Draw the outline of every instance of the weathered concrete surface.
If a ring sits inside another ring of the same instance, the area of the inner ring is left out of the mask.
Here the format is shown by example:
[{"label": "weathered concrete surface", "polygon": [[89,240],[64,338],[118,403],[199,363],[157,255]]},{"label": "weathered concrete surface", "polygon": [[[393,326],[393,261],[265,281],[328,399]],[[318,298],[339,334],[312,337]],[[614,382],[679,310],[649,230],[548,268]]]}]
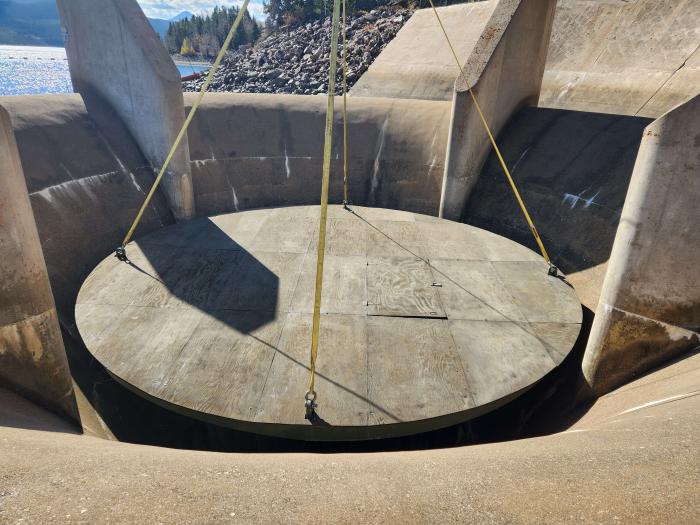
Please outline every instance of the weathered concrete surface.
[{"label": "weathered concrete surface", "polygon": [[[130,131],[154,170],[159,171],[185,120],[180,75],[168,53],[143,13],[136,0],[57,0],[66,40],[65,44],[74,89],[83,95],[90,115],[100,127],[108,127],[113,115],[106,106],[114,111]],[[178,220],[194,216],[194,202],[188,147],[186,136],[176,153],[162,182],[162,186],[173,214]]]},{"label": "weathered concrete surface", "polygon": [[[127,129],[112,115],[110,128],[98,127],[89,116],[80,94],[0,97],[0,103],[10,113],[29,194],[61,322],[67,327],[72,326],[72,310],[80,285],[95,265],[117,246],[134,218],[153,180],[153,173]],[[142,234],[171,223],[173,219],[161,194],[157,193],[151,206],[147,209],[137,234]]]},{"label": "weathered concrete surface", "polygon": [[254,433],[310,440],[352,440],[416,434],[470,420],[504,405],[560,365],[570,352],[581,330],[582,309],[573,289],[563,281],[547,274],[548,267],[536,253],[510,240],[473,227],[409,212],[352,206],[352,213],[338,205],[330,207],[317,375],[318,413],[325,425],[311,425],[304,419],[303,400],[307,388],[319,205],[263,209],[204,218],[160,230],[126,246],[132,265],[109,256],[92,272],[81,289],[76,306],[76,320],[82,337],[92,354],[113,374],[140,394],[193,417]]},{"label": "weathered concrete surface", "polygon": [[[206,96],[189,130],[195,197],[198,215],[208,215],[260,207],[317,204],[320,199],[325,103],[322,97],[288,95],[226,94],[213,93]],[[397,209],[436,215],[438,210],[450,103],[429,101],[354,97],[348,100],[348,162],[350,203]],[[332,171],[329,200],[333,203],[342,203],[342,112],[338,101],[334,130]],[[193,93],[184,96],[188,108],[193,101]]]},{"label": "weathered concrete surface", "polygon": [[[113,114],[108,127],[98,127],[88,115],[80,94],[7,97],[0,97],[0,102],[10,113],[32,207],[37,226],[73,376],[79,387],[76,391],[82,421],[86,431],[108,437],[103,424],[90,405],[100,406],[98,389],[105,390],[107,376],[100,376],[99,368],[83,347],[74,320],[73,308],[80,286],[92,269],[119,244],[137,212],[153,179],[152,170],[128,131]],[[174,221],[162,195],[158,191],[146,212],[136,235],[170,224]]]},{"label": "weathered concrete surface", "polygon": [[0,199],[0,258],[2,265],[0,272],[0,383],[8,386],[60,414],[79,420],[72,386],[72,380],[62,340],[55,307],[39,237],[31,206],[9,115],[0,106]]},{"label": "weathered concrete surface", "polygon": [[698,93],[700,84],[700,3],[695,0],[559,0],[557,8],[539,105],[546,107],[652,117],[657,117]]},{"label": "weathered concrete surface", "polygon": [[539,94],[555,5],[555,0],[498,0],[479,40],[465,61],[464,69],[468,86],[460,74],[455,84],[440,207],[440,217],[458,220],[485,160],[492,148],[468,89],[471,86],[493,134],[497,136],[506,122],[518,107],[535,101]]},{"label": "weathered concrete surface", "polygon": [[596,395],[609,391],[660,362],[700,345],[700,270],[700,229],[697,224],[700,214],[697,202],[700,189],[700,95],[656,120],[645,129],[603,286],[600,299],[583,362],[583,371],[591,392]]},{"label": "weathered concrete surface", "polygon": [[[432,9],[418,9],[352,88],[350,94],[354,96],[383,97],[406,99],[451,100],[455,82],[459,71]],[[437,8],[459,58],[469,56],[482,35],[485,27],[494,10],[496,2],[477,2]]]},{"label": "weathered concrete surface", "polygon": [[697,488],[700,477],[700,457],[697,453],[697,431],[700,420],[700,354],[642,378],[598,400],[570,430],[538,438],[431,451],[363,454],[222,454],[129,445],[69,434],[61,423],[19,399],[3,396],[0,407],[0,442],[5,453],[0,455],[3,486],[1,521],[33,523],[85,521],[103,523],[166,522],[205,522],[307,523],[311,520],[326,523],[589,523],[694,523],[700,511]]},{"label": "weathered concrete surface", "polygon": [[[553,260],[566,274],[584,305],[594,311],[598,305],[599,295],[643,130],[651,121],[643,118],[528,107],[517,112],[503,130],[500,139],[502,152],[547,249]],[[537,251],[537,246],[496,157],[492,151],[462,214],[463,221],[508,237]]]}]

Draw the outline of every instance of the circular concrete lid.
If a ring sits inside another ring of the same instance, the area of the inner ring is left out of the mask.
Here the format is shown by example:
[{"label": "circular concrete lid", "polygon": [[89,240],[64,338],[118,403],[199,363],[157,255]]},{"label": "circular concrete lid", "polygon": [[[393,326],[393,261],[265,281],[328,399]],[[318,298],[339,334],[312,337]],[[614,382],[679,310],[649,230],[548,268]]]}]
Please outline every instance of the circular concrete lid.
[{"label": "circular concrete lid", "polygon": [[552,277],[540,256],[515,242],[477,228],[414,213],[372,208],[330,206],[316,387],[319,420],[312,424],[304,419],[304,395],[307,391],[319,206],[306,206],[248,211],[198,219],[162,229],[127,245],[128,264],[110,256],[100,263],[83,284],[76,306],[76,321],[86,346],[115,378],[138,393],[169,408],[214,423],[263,434],[314,440],[368,439],[413,434],[472,419],[507,402],[559,365],[574,345],[581,327],[582,309],[574,291],[562,278]]}]

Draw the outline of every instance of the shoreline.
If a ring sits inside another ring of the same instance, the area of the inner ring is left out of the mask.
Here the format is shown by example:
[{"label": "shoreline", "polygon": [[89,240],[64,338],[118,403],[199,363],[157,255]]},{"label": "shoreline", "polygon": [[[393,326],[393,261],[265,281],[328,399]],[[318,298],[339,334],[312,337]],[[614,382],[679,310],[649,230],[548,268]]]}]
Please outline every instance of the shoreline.
[{"label": "shoreline", "polygon": [[173,63],[174,62],[176,66],[186,66],[207,67],[211,67],[212,63],[208,62],[196,61],[186,61],[173,59]]},{"label": "shoreline", "polygon": [[181,55],[177,54],[175,55],[170,55],[174,63],[177,65],[189,66],[190,65],[194,66],[209,67],[213,65],[213,61],[208,61],[202,58],[198,58],[190,59]]},{"label": "shoreline", "polygon": [[[210,67],[214,62],[199,58],[195,59],[189,59],[180,55],[170,55],[173,61],[177,65],[182,65],[205,66]],[[65,46],[61,45],[44,45],[26,44],[22,44],[0,43],[0,48],[5,47],[45,48],[56,49],[65,49]]]}]

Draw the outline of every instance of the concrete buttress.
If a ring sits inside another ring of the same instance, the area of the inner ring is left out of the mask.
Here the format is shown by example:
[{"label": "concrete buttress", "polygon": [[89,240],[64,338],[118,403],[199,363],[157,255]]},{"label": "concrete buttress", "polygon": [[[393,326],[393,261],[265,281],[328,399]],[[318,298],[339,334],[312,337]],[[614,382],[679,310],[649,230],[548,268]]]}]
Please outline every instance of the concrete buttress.
[{"label": "concrete buttress", "polygon": [[602,395],[662,362],[700,346],[700,266],[697,259],[700,254],[700,209],[697,202],[700,187],[700,95],[662,116],[645,129],[613,247],[595,318],[583,360],[583,371],[590,394]]},{"label": "concrete buttress", "polygon": [[9,116],[4,109],[0,107],[0,259],[2,263],[0,270],[0,383],[62,415],[78,420],[78,416],[71,378],[46,267]]},{"label": "concrete buttress", "polygon": [[[185,118],[180,76],[171,58],[135,0],[57,0],[59,11],[65,35],[65,44],[74,89],[82,95],[91,117],[100,125],[101,119],[111,118],[111,113],[104,110],[105,105],[118,114],[133,136],[154,170],[159,170],[172,146]],[[188,142],[186,136],[172,160],[162,183],[162,188],[174,216],[178,220],[190,219],[194,214],[194,204]]]},{"label": "concrete buttress", "polygon": [[[463,67],[469,86],[464,81],[460,74],[455,83],[451,120],[441,198],[440,217],[458,221],[489,152],[492,148],[468,89],[472,88],[493,133],[496,137],[516,109],[529,102],[536,102],[540,90],[555,7],[555,0],[499,0]],[[444,52],[449,53],[446,44]]]}]

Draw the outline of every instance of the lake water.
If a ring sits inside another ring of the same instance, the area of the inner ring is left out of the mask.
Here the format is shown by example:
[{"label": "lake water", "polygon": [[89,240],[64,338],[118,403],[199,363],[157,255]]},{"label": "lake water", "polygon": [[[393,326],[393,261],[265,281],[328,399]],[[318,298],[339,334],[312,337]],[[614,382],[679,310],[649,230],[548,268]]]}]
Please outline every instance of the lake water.
[{"label": "lake water", "polygon": [[41,93],[64,93],[73,91],[66,56],[65,49],[56,47],[7,46],[3,44],[0,48],[0,95],[36,94]]},{"label": "lake water", "polygon": [[[37,94],[46,93],[65,93],[73,91],[65,49],[58,47],[44,47],[0,45],[0,96],[5,95]],[[195,72],[199,72],[206,69],[199,65],[186,65],[178,64],[177,66],[182,76],[190,75]]]}]

